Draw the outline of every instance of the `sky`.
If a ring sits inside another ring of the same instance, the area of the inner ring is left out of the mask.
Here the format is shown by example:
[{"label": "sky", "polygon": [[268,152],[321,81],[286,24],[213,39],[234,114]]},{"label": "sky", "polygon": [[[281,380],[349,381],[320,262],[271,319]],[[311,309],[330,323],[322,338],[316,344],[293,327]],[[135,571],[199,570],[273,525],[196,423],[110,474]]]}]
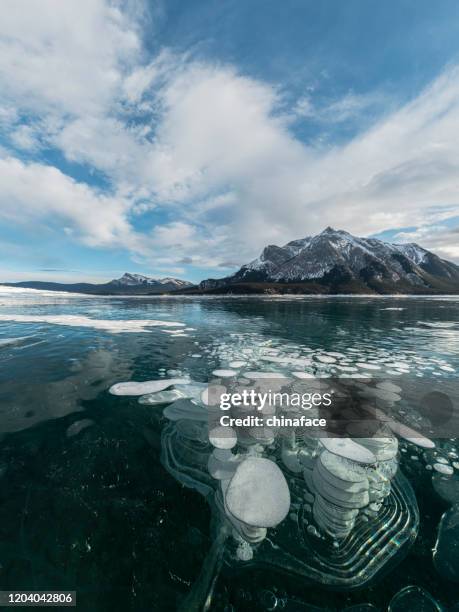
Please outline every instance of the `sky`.
[{"label": "sky", "polygon": [[395,242],[417,242],[440,256],[459,263],[459,2],[450,0],[434,3],[429,0],[208,0],[126,0],[4,0],[0,5],[0,281],[39,280],[104,282],[127,271],[156,276],[173,276],[194,281],[225,276],[259,255],[265,244],[279,244],[320,232],[327,226]]}]

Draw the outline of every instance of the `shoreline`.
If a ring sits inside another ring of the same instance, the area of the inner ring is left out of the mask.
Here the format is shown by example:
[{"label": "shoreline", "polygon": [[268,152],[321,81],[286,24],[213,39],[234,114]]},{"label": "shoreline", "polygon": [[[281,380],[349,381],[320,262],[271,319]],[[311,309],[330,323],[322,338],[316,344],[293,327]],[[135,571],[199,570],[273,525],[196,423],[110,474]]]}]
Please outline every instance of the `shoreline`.
[{"label": "shoreline", "polygon": [[343,298],[362,299],[424,299],[459,298],[459,293],[441,293],[437,294],[433,293],[411,294],[339,293],[334,294],[320,293],[313,294],[277,293],[249,293],[245,294],[217,293],[181,293],[177,292],[171,293],[133,294],[107,294],[87,293],[56,290],[16,287],[9,285],[0,284],[0,294],[3,289],[12,290],[11,293],[16,293],[44,294],[50,297],[54,295],[58,296],[73,297],[122,299],[154,299],[158,298],[165,299],[200,299],[204,298],[209,299],[237,299],[244,298],[270,300],[278,300],[331,299]]}]

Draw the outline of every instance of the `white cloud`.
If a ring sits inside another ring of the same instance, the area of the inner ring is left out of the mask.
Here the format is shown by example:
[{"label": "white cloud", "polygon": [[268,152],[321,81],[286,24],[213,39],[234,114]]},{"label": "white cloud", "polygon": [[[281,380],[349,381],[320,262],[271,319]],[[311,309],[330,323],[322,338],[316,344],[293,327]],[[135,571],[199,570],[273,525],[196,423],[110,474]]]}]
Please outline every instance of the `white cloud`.
[{"label": "white cloud", "polygon": [[[71,237],[96,246],[123,246],[137,257],[177,268],[177,263],[192,260],[194,265],[217,266],[223,261],[243,262],[254,257],[266,243],[281,243],[315,232],[330,224],[363,235],[398,227],[431,226],[459,213],[459,71],[451,67],[409,104],[389,114],[346,144],[319,149],[296,138],[291,120],[295,112],[308,121],[311,115],[338,123],[369,109],[385,107],[378,94],[349,95],[319,109],[307,98],[289,112],[279,87],[241,75],[235,67],[199,62],[164,49],[156,58],[148,58],[142,46],[135,4],[126,12],[103,0],[44,0],[37,2],[6,0],[0,8],[0,87],[5,100],[0,115],[14,145],[33,153],[42,143],[57,147],[68,159],[103,173],[110,187],[103,193],[39,161],[26,163],[10,157],[1,160],[2,181],[0,215],[21,222],[37,219],[53,224],[59,221]],[[168,207],[167,224],[134,232],[131,218],[154,207]]]},{"label": "white cloud", "polygon": [[36,150],[39,146],[38,134],[33,128],[27,125],[19,125],[11,134],[11,139],[15,146],[20,149],[31,151]]},{"label": "white cloud", "polygon": [[386,108],[386,112],[393,103],[386,93],[378,92],[370,92],[362,94],[358,94],[351,91],[339,98],[318,105],[314,103],[311,95],[304,96],[298,100],[294,108],[294,114],[301,118],[306,118],[315,122],[337,124],[352,120],[364,120],[366,114],[374,114],[379,115]]},{"label": "white cloud", "polygon": [[226,227],[228,238],[219,244],[221,259],[247,258],[269,241],[284,241],[318,231],[329,224],[362,234],[369,234],[391,228],[423,224],[457,214],[459,210],[458,170],[459,165],[459,71],[455,68],[448,70],[414,100],[391,114],[344,146],[319,151],[300,143],[289,130],[288,123],[276,114],[278,98],[275,90],[267,85],[240,76],[229,68],[191,65],[175,75],[160,94],[165,110],[150,157],[152,174],[159,197],[187,204],[192,198],[230,187],[235,197],[231,218]]},{"label": "white cloud", "polygon": [[191,245],[197,238],[195,228],[183,222],[175,222],[172,223],[156,227],[153,233],[154,244],[160,247],[170,247],[174,248]]},{"label": "white cloud", "polygon": [[446,227],[442,225],[426,226],[415,229],[417,230],[400,232],[394,236],[394,242],[398,242],[402,243],[409,242],[413,242],[420,243],[423,247],[433,251],[438,255],[443,258],[459,262],[459,220],[456,227]]},{"label": "white cloud", "polygon": [[85,184],[77,182],[53,167],[38,163],[26,163],[14,158],[0,158],[0,217],[19,224],[26,220],[27,222],[49,218],[62,224],[71,223],[76,229],[82,240],[90,246],[113,246],[119,244],[135,249],[138,238],[134,234],[126,218],[127,206],[123,200],[98,193]]},{"label": "white cloud", "polygon": [[103,107],[109,107],[122,78],[124,67],[135,59],[139,51],[139,40],[132,23],[113,5],[102,0],[42,0],[35,2],[24,0],[5,0],[2,4],[0,26],[0,76],[3,95],[20,101],[22,108],[28,108],[32,113],[54,111],[60,113],[80,115],[97,112]]},{"label": "white cloud", "polygon": [[119,275],[119,271],[106,271],[102,272],[86,271],[81,271],[70,269],[60,269],[45,268],[34,270],[29,269],[22,271],[5,267],[0,267],[0,277],[2,281],[7,283],[11,282],[30,281],[41,281],[46,280],[52,282],[69,283],[85,282],[96,283],[102,283],[107,282]]}]

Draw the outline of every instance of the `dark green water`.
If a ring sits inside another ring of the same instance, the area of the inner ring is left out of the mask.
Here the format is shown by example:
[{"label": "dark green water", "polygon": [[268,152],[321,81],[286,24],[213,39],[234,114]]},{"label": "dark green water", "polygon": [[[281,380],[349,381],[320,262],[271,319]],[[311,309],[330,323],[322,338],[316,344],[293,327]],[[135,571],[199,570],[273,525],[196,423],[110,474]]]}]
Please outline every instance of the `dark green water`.
[{"label": "dark green water", "polygon": [[[20,590],[77,590],[78,610],[175,610],[195,582],[211,544],[210,511],[203,497],[179,484],[160,464],[162,410],[139,404],[136,398],[111,396],[107,391],[114,382],[155,379],[179,373],[204,384],[215,368],[224,367],[241,357],[250,361],[252,369],[266,367],[262,357],[266,347],[297,357],[314,352],[333,352],[344,356],[318,368],[336,372],[339,365],[350,368],[363,361],[394,373],[453,378],[459,367],[459,300],[454,298],[385,299],[353,298],[268,299],[252,298],[201,299],[122,299],[67,297],[45,294],[7,292],[0,295],[0,432],[0,588]],[[427,589],[445,608],[459,600],[458,585],[441,578],[431,562],[437,524],[448,505],[436,495],[418,449],[402,457],[401,467],[415,488],[421,513],[421,530],[416,543],[398,567],[363,590],[337,593],[278,572],[223,568],[218,581],[212,610],[243,610],[341,610],[352,604],[368,602],[384,611],[393,595],[405,585],[415,584]],[[160,326],[119,333],[67,317],[77,316],[99,321],[148,320],[183,323],[182,328]],[[82,420],[82,430],[68,428]]]}]

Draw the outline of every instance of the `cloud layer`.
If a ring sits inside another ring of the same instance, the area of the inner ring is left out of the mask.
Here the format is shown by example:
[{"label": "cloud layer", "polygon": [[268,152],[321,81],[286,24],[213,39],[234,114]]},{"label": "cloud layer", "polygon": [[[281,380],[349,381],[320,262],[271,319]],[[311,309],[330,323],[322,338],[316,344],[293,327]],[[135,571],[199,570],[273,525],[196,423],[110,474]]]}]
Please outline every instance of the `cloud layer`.
[{"label": "cloud layer", "polygon": [[[240,264],[255,256],[266,243],[281,243],[316,232],[330,224],[363,236],[389,229],[418,227],[409,237],[436,248],[441,256],[459,259],[456,232],[442,229],[445,221],[459,215],[459,70],[452,65],[405,106],[389,110],[383,94],[371,92],[365,97],[350,94],[318,108],[307,96],[289,102],[281,83],[271,84],[242,74],[237,67],[201,61],[164,49],[152,58],[143,45],[137,5],[125,12],[103,0],[43,0],[39,3],[8,0],[2,4],[0,24],[0,88],[3,93],[0,111],[5,146],[0,151],[0,219],[18,224],[39,223],[62,228],[69,238],[93,247],[117,247],[128,250],[134,259],[164,270],[186,272],[187,266],[216,267],[216,275],[224,273],[221,267]],[[345,143],[300,139],[298,127],[305,122],[327,125],[357,120],[369,107],[378,109],[378,119]],[[66,160],[66,166],[50,161],[49,150]]]}]

